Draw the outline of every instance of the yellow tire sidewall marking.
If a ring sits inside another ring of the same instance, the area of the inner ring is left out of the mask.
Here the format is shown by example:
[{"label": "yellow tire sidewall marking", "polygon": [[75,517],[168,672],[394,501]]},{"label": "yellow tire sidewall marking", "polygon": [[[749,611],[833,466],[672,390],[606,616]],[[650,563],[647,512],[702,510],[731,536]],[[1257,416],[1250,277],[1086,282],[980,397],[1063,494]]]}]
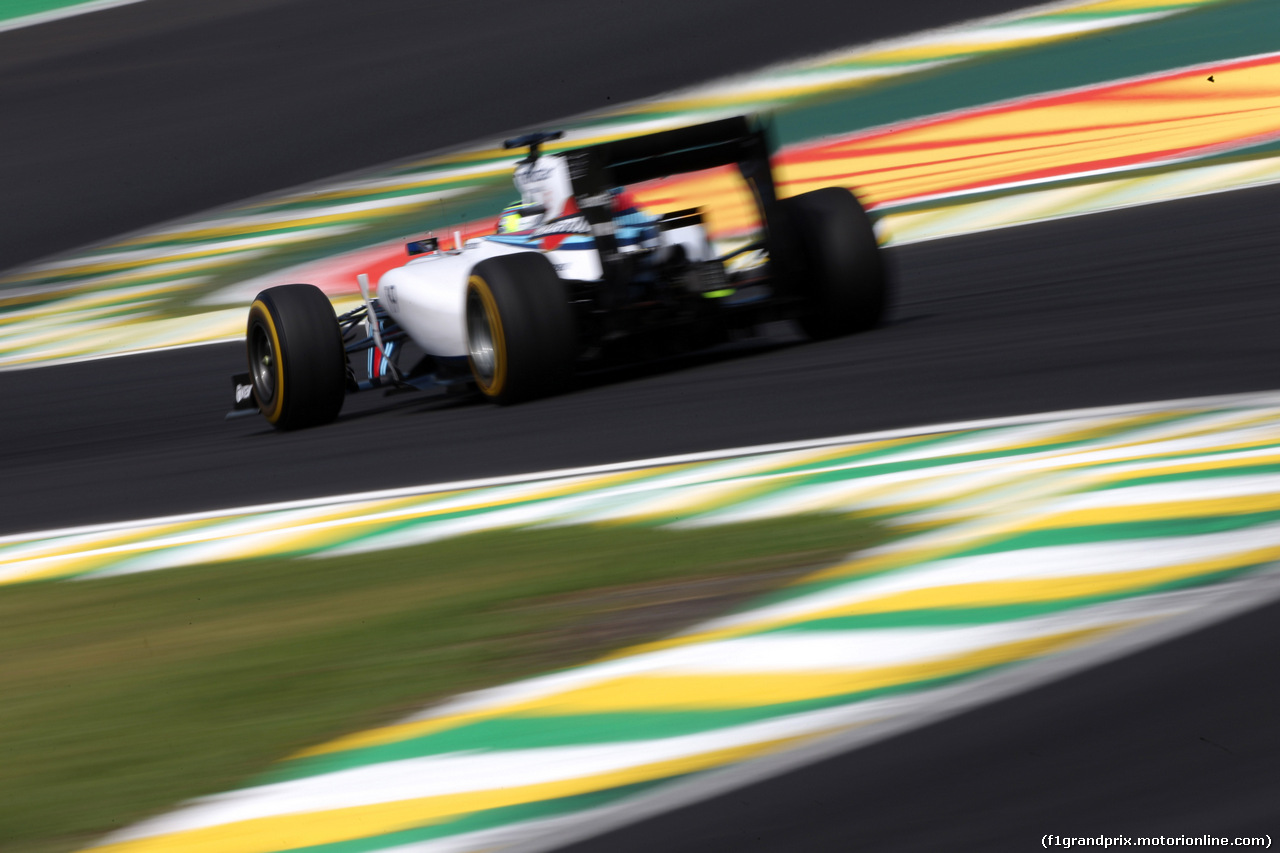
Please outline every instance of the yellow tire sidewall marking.
[{"label": "yellow tire sidewall marking", "polygon": [[486,396],[495,397],[501,394],[504,388],[507,375],[507,363],[504,331],[499,310],[492,292],[486,281],[480,275],[472,274],[468,282],[468,290],[474,290],[480,298],[490,330],[491,341],[494,351],[494,362],[491,382],[486,383],[472,364],[472,374],[479,388]]},{"label": "yellow tire sidewall marking", "polygon": [[[284,389],[283,361],[281,345],[278,332],[274,318],[265,303],[260,300],[256,300],[251,307],[251,317],[257,315],[262,321],[270,336],[274,355],[274,359],[271,368],[275,375],[275,392],[271,407],[267,409],[263,408],[263,413],[269,422],[273,424],[279,420],[283,409]],[[255,397],[257,396],[255,384]]]}]

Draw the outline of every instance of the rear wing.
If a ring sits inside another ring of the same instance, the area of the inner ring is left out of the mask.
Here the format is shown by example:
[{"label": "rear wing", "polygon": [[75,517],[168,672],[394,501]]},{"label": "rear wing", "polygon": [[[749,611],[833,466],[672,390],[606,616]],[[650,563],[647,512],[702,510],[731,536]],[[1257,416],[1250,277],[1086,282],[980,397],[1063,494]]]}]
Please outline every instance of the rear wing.
[{"label": "rear wing", "polygon": [[[569,155],[571,164],[577,159],[590,160],[604,178],[615,186],[633,184],[669,175],[703,170],[750,160],[762,160],[766,166],[770,152],[764,130],[747,117],[739,116],[713,122],[608,142],[574,151]],[[575,184],[580,177],[590,181],[590,172],[584,171],[581,176],[574,174]]]},{"label": "rear wing", "polygon": [[566,152],[575,201],[591,228],[607,279],[620,258],[613,232],[611,189],[676,174],[705,170],[727,165],[737,165],[755,198],[766,233],[766,244],[770,243],[768,223],[775,222],[776,192],[770,166],[771,147],[765,127],[756,120],[742,116],[599,144]]}]

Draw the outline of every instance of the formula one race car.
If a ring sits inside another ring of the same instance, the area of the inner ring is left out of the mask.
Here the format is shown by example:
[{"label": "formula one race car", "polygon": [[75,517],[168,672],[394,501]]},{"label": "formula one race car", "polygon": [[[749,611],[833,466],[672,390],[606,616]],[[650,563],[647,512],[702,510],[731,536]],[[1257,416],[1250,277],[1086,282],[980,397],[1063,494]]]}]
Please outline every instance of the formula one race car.
[{"label": "formula one race car", "polygon": [[[834,186],[779,200],[776,196],[766,130],[744,116],[552,154],[541,154],[540,147],[560,133],[535,133],[506,141],[506,148],[529,148],[513,175],[522,200],[503,212],[496,233],[444,252],[434,238],[407,243],[408,263],[383,274],[374,299],[360,276],[364,306],[336,317],[327,296],[309,284],[290,284],[261,291],[250,310],[247,331],[249,373],[235,376],[237,410],[260,410],[275,428],[292,429],[327,423],[337,417],[347,393],[379,387],[471,389],[502,405],[557,393],[568,386],[577,372],[596,366],[718,343],[767,321],[792,317],[812,339],[830,338],[874,327],[884,312],[888,285],[872,224],[853,193]],[[732,165],[737,166],[758,207],[759,239],[717,256],[697,208],[651,215],[636,208],[625,187],[676,174]]]}]

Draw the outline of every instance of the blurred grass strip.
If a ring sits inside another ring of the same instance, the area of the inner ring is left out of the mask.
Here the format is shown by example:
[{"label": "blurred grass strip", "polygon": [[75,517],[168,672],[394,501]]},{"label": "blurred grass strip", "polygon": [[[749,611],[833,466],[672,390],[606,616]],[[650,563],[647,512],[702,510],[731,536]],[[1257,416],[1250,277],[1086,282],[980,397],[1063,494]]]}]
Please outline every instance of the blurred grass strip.
[{"label": "blurred grass strip", "polygon": [[7,853],[68,851],[187,798],[227,790],[297,750],[344,733],[394,721],[433,699],[587,661],[629,643],[650,640],[729,609],[810,569],[887,539],[872,523],[836,516],[802,516],[768,522],[680,531],[639,527],[588,527],[492,532],[380,554],[316,560],[258,560],[68,584],[36,583],[6,589],[0,597],[0,844]]}]

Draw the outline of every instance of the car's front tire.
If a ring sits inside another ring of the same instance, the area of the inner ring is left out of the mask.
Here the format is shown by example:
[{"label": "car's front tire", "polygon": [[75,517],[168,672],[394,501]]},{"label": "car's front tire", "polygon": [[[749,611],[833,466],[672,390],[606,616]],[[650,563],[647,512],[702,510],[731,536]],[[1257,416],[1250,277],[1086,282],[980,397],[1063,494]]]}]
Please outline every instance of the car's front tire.
[{"label": "car's front tire", "polygon": [[261,412],[275,428],[286,430],[315,426],[333,421],[341,410],[346,390],[346,358],[340,330],[331,303],[321,290],[310,284],[290,284],[270,288],[259,293],[250,309],[246,335],[247,353],[255,400]]},{"label": "car's front tire", "polygon": [[469,364],[477,388],[488,398],[502,405],[549,395],[564,390],[572,379],[576,347],[574,319],[564,286],[550,262],[541,254],[531,252],[493,257],[477,264],[469,276],[466,292],[466,322]]},{"label": "car's front tire", "polygon": [[812,339],[826,339],[869,329],[877,325],[885,313],[888,297],[888,285],[885,267],[871,221],[853,193],[844,188],[828,187],[778,201],[779,210],[791,241],[794,269],[788,271],[803,301],[799,321],[806,334]]}]

